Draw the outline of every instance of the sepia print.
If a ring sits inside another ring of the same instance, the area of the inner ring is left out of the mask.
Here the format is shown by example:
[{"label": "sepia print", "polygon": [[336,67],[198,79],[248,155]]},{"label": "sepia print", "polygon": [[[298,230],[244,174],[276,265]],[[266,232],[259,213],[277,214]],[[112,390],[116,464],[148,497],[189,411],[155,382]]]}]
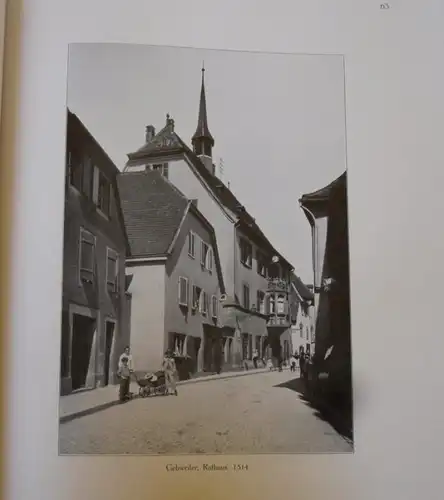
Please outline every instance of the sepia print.
[{"label": "sepia print", "polygon": [[290,453],[352,453],[353,443],[344,68],[342,56],[266,54],[112,44],[80,44],[70,46],[67,103],[59,426],[59,450],[61,454],[145,454],[149,455]]}]

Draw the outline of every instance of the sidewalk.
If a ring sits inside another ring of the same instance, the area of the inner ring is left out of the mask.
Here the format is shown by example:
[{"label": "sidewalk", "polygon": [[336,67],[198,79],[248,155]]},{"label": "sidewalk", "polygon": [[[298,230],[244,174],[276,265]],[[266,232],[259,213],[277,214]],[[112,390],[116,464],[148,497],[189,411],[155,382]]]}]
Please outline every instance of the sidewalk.
[{"label": "sidewalk", "polygon": [[[118,404],[118,385],[110,385],[105,387],[76,393],[60,397],[59,408],[59,417],[60,423],[66,422],[100,411],[104,410]],[[200,376],[187,380],[178,382],[178,386],[189,384],[211,381],[250,375],[267,372],[267,368],[259,368],[239,371],[235,371],[212,375]],[[139,389],[136,382],[131,383],[130,391],[137,395]]]}]

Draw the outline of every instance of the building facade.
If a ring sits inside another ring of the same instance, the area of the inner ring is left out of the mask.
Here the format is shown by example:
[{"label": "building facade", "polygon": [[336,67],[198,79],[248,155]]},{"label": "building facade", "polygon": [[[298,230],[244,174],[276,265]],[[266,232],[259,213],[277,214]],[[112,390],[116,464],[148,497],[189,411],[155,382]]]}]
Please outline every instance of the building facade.
[{"label": "building facade", "polygon": [[193,202],[212,225],[217,236],[222,273],[226,288],[223,298],[221,320],[226,330],[232,331],[235,352],[230,361],[234,366],[245,362],[250,363],[255,349],[264,357],[272,354],[276,358],[282,357],[284,350],[288,351],[291,340],[288,299],[289,295],[289,275],[292,265],[280,255],[262,232],[253,218],[225,184],[217,177],[212,155],[215,140],[209,131],[203,69],[197,129],[191,140],[193,149],[189,148],[175,131],[174,121],[168,114],[165,127],[157,133],[151,124],[146,129],[145,144],[138,150],[128,155],[129,159],[124,172],[158,171],[189,199]]},{"label": "building facade", "polygon": [[313,229],[314,263],[316,305],[315,346],[314,366],[317,371],[328,373],[328,391],[337,406],[343,405],[351,412],[352,389],[351,372],[351,343],[349,269],[348,226],[347,193],[347,176],[345,172],[329,185],[318,191],[302,196],[300,202]]},{"label": "building facade", "polygon": [[314,298],[313,294],[303,283],[298,276],[292,273],[291,280],[291,291],[290,306],[292,317],[291,338],[292,336],[292,352],[295,353],[307,352],[311,354],[314,350]]},{"label": "building facade", "polygon": [[106,385],[115,381],[118,356],[129,342],[128,322],[130,305],[126,292],[125,261],[129,251],[116,180],[119,172],[117,168],[74,113],[68,111],[67,128],[63,273],[61,360],[61,393],[66,394],[76,390]]},{"label": "building facade", "polygon": [[160,172],[147,170],[139,172],[128,172],[121,175],[119,181],[124,216],[131,248],[131,256],[127,261],[127,274],[132,277],[129,289],[132,300],[131,323],[131,342],[135,371],[144,373],[160,369],[165,349],[172,348],[178,357],[189,360],[187,369],[190,373],[219,371],[225,360],[229,362],[232,355],[232,335],[222,328],[220,312],[220,298],[225,292],[214,229],[192,201],[179,192]]}]

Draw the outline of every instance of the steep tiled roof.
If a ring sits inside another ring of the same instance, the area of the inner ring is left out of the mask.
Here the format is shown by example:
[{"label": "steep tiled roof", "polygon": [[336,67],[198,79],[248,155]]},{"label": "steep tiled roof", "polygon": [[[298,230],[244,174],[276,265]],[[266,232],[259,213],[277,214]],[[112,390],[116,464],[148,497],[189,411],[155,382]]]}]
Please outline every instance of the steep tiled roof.
[{"label": "steep tiled roof", "polygon": [[166,255],[175,235],[179,228],[189,201],[157,171],[132,172],[119,174],[118,183],[124,217],[131,249],[131,253],[133,257]]},{"label": "steep tiled roof", "polygon": [[299,294],[304,300],[309,301],[313,300],[314,297],[313,294],[302,281],[296,274],[292,273],[291,276],[291,281],[294,285]]}]

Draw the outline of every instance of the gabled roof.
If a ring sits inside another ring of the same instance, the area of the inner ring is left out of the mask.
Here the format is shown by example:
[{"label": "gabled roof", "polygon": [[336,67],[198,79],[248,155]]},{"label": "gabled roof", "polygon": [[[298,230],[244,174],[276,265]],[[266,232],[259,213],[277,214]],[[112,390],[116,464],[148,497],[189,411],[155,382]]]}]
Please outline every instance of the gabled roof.
[{"label": "gabled roof", "polygon": [[291,276],[291,282],[294,286],[301,298],[306,301],[311,301],[315,298],[313,294],[296,274],[292,273]]},{"label": "gabled roof", "polygon": [[188,160],[208,186],[212,193],[221,204],[238,218],[240,228],[248,232],[255,237],[262,247],[267,248],[269,252],[278,255],[281,261],[289,267],[294,268],[274,247],[259,227],[255,220],[248,212],[232,192],[221,180],[211,173],[201,160],[187,145],[174,130],[174,126],[166,125],[153,139],[140,148],[134,153],[128,154],[128,160],[126,167],[138,166],[147,164],[153,157],[156,161],[163,156],[167,157],[171,155],[185,155]]},{"label": "gabled roof", "polygon": [[157,171],[130,172],[119,174],[118,183],[122,202],[123,214],[126,226],[132,257],[166,256],[184,217],[186,209],[189,204],[188,200]]}]

